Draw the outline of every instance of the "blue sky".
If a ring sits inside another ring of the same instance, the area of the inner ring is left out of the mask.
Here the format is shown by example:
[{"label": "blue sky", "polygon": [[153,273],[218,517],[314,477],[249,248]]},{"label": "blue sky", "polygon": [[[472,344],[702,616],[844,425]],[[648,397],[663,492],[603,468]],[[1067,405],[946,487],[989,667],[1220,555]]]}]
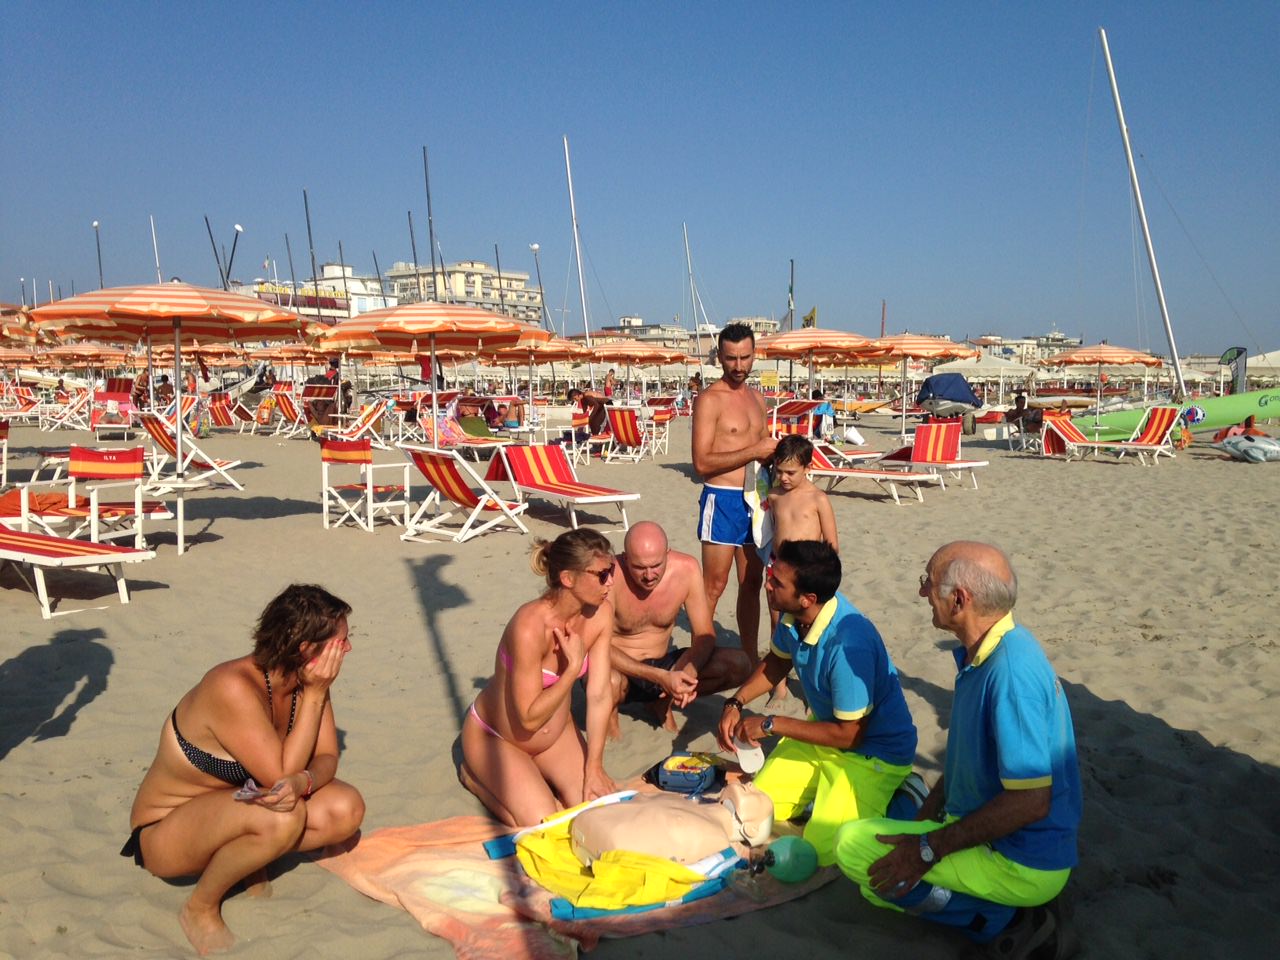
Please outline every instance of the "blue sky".
[{"label": "blue sky", "polygon": [[234,222],[244,226],[233,273],[248,279],[270,255],[284,276],[286,232],[300,273],[308,263],[302,189],[309,191],[318,259],[337,260],[338,242],[359,271],[411,258],[405,211],[413,210],[421,260],[427,261],[421,146],[429,146],[436,227],[446,259],[491,259],[497,242],[505,269],[534,272],[529,243],[539,242],[548,304],[568,307],[569,332],[581,330],[561,137],[569,136],[593,328],[627,312],[660,322],[688,312],[681,222],[688,224],[699,288],[711,318],[785,312],[789,261],[795,259],[798,312],[818,306],[820,325],[878,334],[883,299],[890,331],[1022,335],[1050,330],[1163,351],[1165,340],[1130,207],[1126,169],[1095,29],[1107,27],[1180,352],[1280,348],[1280,4],[1261,3],[777,3],[75,4],[6,2],[0,108],[6,146],[0,168],[0,300],[19,300],[21,278],[70,293],[98,286],[92,220],[100,220],[106,284],[154,281],[148,214],[156,218],[163,275],[217,285],[203,215],[228,246]]}]

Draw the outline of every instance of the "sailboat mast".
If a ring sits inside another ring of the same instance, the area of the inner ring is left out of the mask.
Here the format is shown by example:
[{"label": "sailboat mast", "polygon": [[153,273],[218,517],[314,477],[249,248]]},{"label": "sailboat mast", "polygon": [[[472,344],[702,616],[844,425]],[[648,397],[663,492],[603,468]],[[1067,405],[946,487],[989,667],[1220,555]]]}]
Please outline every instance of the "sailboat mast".
[{"label": "sailboat mast", "polygon": [[682,223],[684,241],[690,289],[690,312],[695,330],[695,339],[698,358],[699,371],[705,355],[702,349],[700,324],[698,320],[697,299],[692,270],[690,248],[686,223]]},{"label": "sailboat mast", "polygon": [[1151,273],[1171,355],[1176,384],[1176,399],[1180,400],[1188,396],[1176,346],[1151,235],[1146,215],[1132,150],[1106,34],[1104,28],[1098,28],[1119,126],[1128,166],[1130,183],[1141,225]]},{"label": "sailboat mast", "polygon": [[587,348],[592,347],[588,317],[588,310],[585,292],[585,286],[580,245],[579,229],[574,194],[567,136],[563,136],[563,140],[571,215],[574,245],[583,314],[585,341]]}]

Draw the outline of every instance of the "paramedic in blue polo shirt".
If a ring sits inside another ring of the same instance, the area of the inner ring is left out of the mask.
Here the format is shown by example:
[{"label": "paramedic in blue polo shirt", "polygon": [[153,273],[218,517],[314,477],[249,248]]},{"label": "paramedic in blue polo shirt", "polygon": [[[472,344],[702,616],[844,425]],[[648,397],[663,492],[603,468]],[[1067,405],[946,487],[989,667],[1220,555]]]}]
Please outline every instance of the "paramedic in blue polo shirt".
[{"label": "paramedic in blue polo shirt", "polygon": [[1057,956],[1062,932],[1056,900],[1077,860],[1076,838],[1081,812],[1081,791],[1071,716],[1060,682],[1032,634],[1012,619],[1018,584],[1008,559],[996,546],[960,541],[943,546],[930,558],[918,592],[932,607],[934,627],[954,633],[961,644],[954,652],[958,668],[943,777],[935,784],[915,821],[878,820],[847,824],[835,841],[838,864],[873,904],[897,908],[957,928],[1001,957]]},{"label": "paramedic in blue polo shirt", "polygon": [[[768,736],[781,737],[754,783],[774,800],[776,819],[794,819],[812,801],[814,809],[802,835],[816,848],[820,865],[835,863],[834,841],[841,824],[860,817],[882,817],[897,788],[910,773],[918,738],[894,666],[874,625],[837,591],[841,578],[841,562],[834,548],[822,541],[788,541],[780,547],[765,582],[770,607],[782,613],[769,652],[736,694],[727,700],[718,731],[722,747],[731,749],[734,738],[754,744]],[[777,716],[743,716],[743,706],[774,688],[795,667],[811,712],[806,720]]]}]

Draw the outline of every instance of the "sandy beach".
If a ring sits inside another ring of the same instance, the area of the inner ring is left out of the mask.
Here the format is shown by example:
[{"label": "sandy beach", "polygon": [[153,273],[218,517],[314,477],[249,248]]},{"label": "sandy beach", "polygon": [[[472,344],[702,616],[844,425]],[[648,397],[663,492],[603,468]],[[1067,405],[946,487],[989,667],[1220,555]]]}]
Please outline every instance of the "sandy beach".
[{"label": "sandy beach", "polygon": [[[898,507],[868,484],[833,494],[845,572],[842,590],[877,624],[898,667],[921,738],[917,766],[929,780],[940,770],[954,674],[949,638],[933,629],[916,580],[936,546],[957,538],[990,539],[1010,553],[1022,584],[1015,616],[1038,636],[1066,686],[1075,720],[1085,794],[1079,865],[1066,891],[1086,957],[1258,957],[1271,955],[1280,906],[1280,739],[1274,729],[1280,674],[1277,643],[1280,468],[1225,461],[1202,441],[1152,469],[1128,460],[1063,464],[979,441],[965,443],[966,455],[990,460],[975,489],[965,480]],[[0,614],[8,624],[0,658],[0,957],[192,956],[175,918],[187,885],[159,881],[116,854],[128,833],[128,810],[169,710],[211,665],[248,652],[251,624],[265,603],[290,581],[319,582],[352,604],[352,652],[332,693],[345,748],[338,774],[364,792],[367,830],[483,812],[456,780],[453,757],[462,713],[491,672],[499,633],[516,606],[540,590],[526,558],[533,539],[507,530],[461,545],[403,543],[394,527],[322,529],[318,448],[307,441],[221,433],[200,443],[211,454],[245,460],[236,473],[247,488],[206,490],[187,501],[189,552],[178,557],[173,523],[152,528],[157,559],[127,568],[133,601],[123,608],[102,575],[51,573],[51,590],[64,608],[100,607],[48,621],[11,571],[0,580]],[[684,955],[947,958],[960,955],[962,941],[930,926],[871,908],[842,878],[801,901],[727,922],[602,944],[596,954],[608,960]],[[231,896],[223,914],[240,941],[230,956],[285,958],[451,958],[450,945],[423,932],[410,915],[366,898],[303,857],[275,876],[273,900]],[[687,419],[673,429],[671,453],[637,465],[591,463],[583,478],[642,493],[630,516],[663,523],[675,548],[697,554]],[[673,749],[672,736],[624,713],[622,741],[605,752],[614,778],[634,776]],[[10,480],[24,480],[36,462],[36,450],[89,436],[14,427],[9,444]],[[712,749],[720,697],[694,704],[674,746]],[[553,537],[568,527],[563,512],[535,505],[528,524],[535,535]],[[884,450],[895,432],[887,419],[866,419],[870,444]],[[723,643],[736,643],[731,588],[718,616]],[[616,531],[616,510],[596,517]]]}]

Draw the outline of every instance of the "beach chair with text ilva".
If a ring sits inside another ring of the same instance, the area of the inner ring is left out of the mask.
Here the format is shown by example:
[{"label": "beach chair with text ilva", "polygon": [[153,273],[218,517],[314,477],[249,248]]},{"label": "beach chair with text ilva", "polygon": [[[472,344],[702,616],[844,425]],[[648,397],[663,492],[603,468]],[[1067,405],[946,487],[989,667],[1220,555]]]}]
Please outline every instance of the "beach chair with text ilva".
[{"label": "beach chair with text ilva", "polygon": [[945,420],[916,426],[912,444],[886,454],[874,463],[877,467],[888,469],[898,468],[935,473],[940,479],[945,490],[944,472],[959,480],[966,472],[977,489],[976,469],[988,466],[988,461],[964,459],[960,456],[960,443],[962,428],[960,420]]},{"label": "beach chair with text ilva", "polygon": [[[326,530],[350,521],[372,533],[376,521],[380,516],[399,526],[406,526],[410,518],[410,465],[404,462],[374,464],[371,439],[346,440],[327,437],[321,440],[323,526]],[[379,482],[376,478],[379,473],[389,475],[389,481]]]},{"label": "beach chair with text ilva", "polygon": [[401,444],[400,448],[430,486],[430,493],[408,522],[402,540],[429,543],[440,538],[462,543],[509,522],[523,533],[529,533],[520,516],[527,508],[527,504],[509,501],[499,496],[455,450],[443,450],[417,445]]},{"label": "beach chair with text ilva", "polygon": [[616,460],[627,460],[638,463],[650,450],[649,435],[640,423],[637,409],[633,407],[622,407],[610,405],[606,409],[611,436],[603,451],[604,461],[610,463]]},{"label": "beach chair with text ilva", "polygon": [[812,461],[807,472],[813,480],[826,479],[829,493],[844,481],[859,481],[875,483],[879,488],[890,495],[896,504],[902,504],[897,490],[900,486],[910,490],[918,501],[923,501],[922,488],[927,485],[941,485],[942,479],[934,473],[893,469],[889,470],[872,467],[858,467],[840,466],[832,462],[820,447],[815,447]]},{"label": "beach chair with text ilva", "polygon": [[[234,479],[228,471],[240,465],[241,460],[219,459],[211,457],[198,447],[188,432],[183,435],[182,462],[178,471],[184,474],[193,471],[184,479],[197,480],[220,477],[238,490],[244,490],[244,486]],[[153,445],[150,463],[150,483],[160,490],[165,486],[161,474],[169,460],[178,461],[177,437],[159,417],[143,411],[139,416],[141,424],[146,431]]]},{"label": "beach chair with text ilva", "polygon": [[[54,616],[45,579],[45,569],[88,568],[103,568],[115,581],[121,604],[129,603],[128,590],[121,565],[155,558],[154,551],[108,544],[69,539],[38,532],[15,530],[0,524],[0,567],[12,565],[27,588],[36,595],[44,620]],[[58,614],[78,612],[67,610]]]},{"label": "beach chair with text ilva", "polygon": [[[145,450],[141,447],[125,449],[97,449],[72,445],[69,451],[66,479],[24,484],[0,499],[0,521],[14,527],[75,539],[87,534],[93,543],[131,537],[137,550],[145,548],[144,521],[172,520],[175,515],[163,501],[145,498]],[[40,493],[38,487],[65,486],[67,492]]]},{"label": "beach chair with text ilva", "polygon": [[578,529],[577,509],[596,505],[613,504],[620,510],[623,530],[630,528],[625,504],[639,499],[641,494],[580,482],[564,448],[559,445],[512,445],[505,448],[491,461],[486,479],[490,482],[510,481],[517,499],[523,501],[529,498],[547,500],[566,508],[572,528]]},{"label": "beach chair with text ilva", "polygon": [[1127,452],[1136,454],[1141,464],[1147,465],[1146,457],[1150,454],[1152,464],[1158,465],[1159,456],[1175,457],[1172,435],[1178,424],[1180,408],[1172,406],[1157,406],[1149,410],[1129,440],[1121,441],[1090,441],[1070,417],[1045,415],[1042,446],[1045,456],[1063,454],[1068,461],[1077,453],[1082,459],[1087,451],[1093,450],[1096,459],[1100,451],[1107,450],[1122,458]]}]

